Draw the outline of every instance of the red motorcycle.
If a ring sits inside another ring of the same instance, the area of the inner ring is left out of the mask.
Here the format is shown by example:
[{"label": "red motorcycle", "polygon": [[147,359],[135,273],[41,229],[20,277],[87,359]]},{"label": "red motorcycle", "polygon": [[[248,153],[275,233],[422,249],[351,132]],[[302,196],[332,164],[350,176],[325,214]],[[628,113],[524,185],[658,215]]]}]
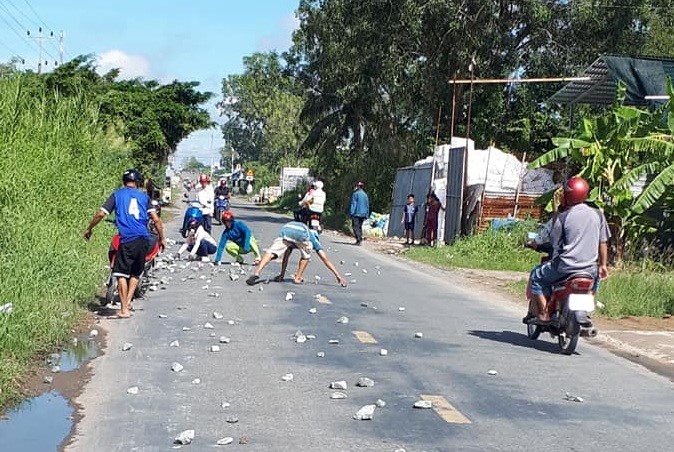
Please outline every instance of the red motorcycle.
[{"label": "red motorcycle", "polygon": [[536,319],[532,317],[535,301],[531,295],[529,286],[527,289],[527,296],[529,300],[529,313],[523,322],[527,325],[527,336],[533,340],[537,339],[542,332],[549,332],[552,338],[557,337],[560,349],[563,354],[570,355],[574,353],[580,336],[593,337],[597,335],[597,331],[593,326],[589,316],[595,309],[594,288],[595,283],[594,276],[588,273],[576,273],[552,286],[552,294],[548,300],[546,309],[551,315],[549,323],[544,324],[536,323]]},{"label": "red motorcycle", "polygon": [[[143,272],[139,280],[138,285],[134,294],[134,298],[142,298],[145,294],[150,283],[150,273],[155,264],[155,260],[160,251],[160,245],[157,233],[151,233],[150,236],[151,243],[150,248],[145,258],[145,263]],[[113,275],[113,269],[116,257],[120,244],[120,236],[117,232],[112,238],[108,254],[109,260],[110,274],[106,283],[107,288],[105,299],[105,305],[119,303],[119,296],[117,284],[117,277]],[[153,231],[152,226],[149,231]]]}]

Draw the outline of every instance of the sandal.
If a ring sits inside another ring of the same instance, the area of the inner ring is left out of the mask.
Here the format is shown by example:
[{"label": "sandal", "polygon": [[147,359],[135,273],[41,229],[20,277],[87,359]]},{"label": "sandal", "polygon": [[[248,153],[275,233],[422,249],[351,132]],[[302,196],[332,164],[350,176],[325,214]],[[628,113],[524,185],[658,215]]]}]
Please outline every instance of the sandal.
[{"label": "sandal", "polygon": [[284,278],[283,276],[279,275],[278,275],[272,279],[274,280],[272,281],[277,282],[283,282]]},{"label": "sandal", "polygon": [[246,281],[246,282],[248,285],[252,285],[256,284],[259,280],[261,278],[257,275],[251,275]]}]

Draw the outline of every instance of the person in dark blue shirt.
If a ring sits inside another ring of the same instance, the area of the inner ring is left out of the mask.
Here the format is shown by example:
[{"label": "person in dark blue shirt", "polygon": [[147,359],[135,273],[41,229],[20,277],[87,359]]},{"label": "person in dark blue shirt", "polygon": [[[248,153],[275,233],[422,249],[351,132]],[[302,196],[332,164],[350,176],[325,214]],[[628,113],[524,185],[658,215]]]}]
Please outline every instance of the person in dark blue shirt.
[{"label": "person in dark blue shirt", "polygon": [[370,214],[370,209],[368,196],[364,190],[364,183],[359,181],[356,185],[352,194],[349,212],[349,214],[352,219],[353,232],[356,240],[355,245],[361,245],[362,239],[362,231],[363,223]]},{"label": "person in dark blue shirt", "polygon": [[418,212],[418,207],[415,203],[415,199],[414,194],[409,194],[407,198],[407,203],[404,207],[403,212],[403,217],[401,221],[404,223],[405,235],[406,241],[406,245],[414,245],[414,231],[416,219],[416,216]]},{"label": "person in dark blue shirt", "polygon": [[148,219],[152,218],[158,232],[161,249],[165,248],[166,244],[162,222],[150,202],[148,195],[137,188],[142,184],[142,174],[135,168],[124,172],[122,177],[123,187],[115,190],[92,219],[84,233],[85,241],[91,237],[93,228],[107,215],[115,211],[115,222],[120,235],[120,243],[113,269],[113,275],[117,277],[118,283],[118,289],[121,305],[118,315],[119,318],[128,318],[131,314],[131,302],[141,275],[144,269],[145,257],[148,251],[150,242],[150,234],[148,228]]}]

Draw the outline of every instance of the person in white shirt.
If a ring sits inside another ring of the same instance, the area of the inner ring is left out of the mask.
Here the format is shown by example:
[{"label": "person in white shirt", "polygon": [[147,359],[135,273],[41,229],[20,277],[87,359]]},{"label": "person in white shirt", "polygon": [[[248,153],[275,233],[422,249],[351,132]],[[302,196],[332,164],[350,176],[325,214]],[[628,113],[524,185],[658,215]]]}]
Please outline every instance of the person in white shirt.
[{"label": "person in white shirt", "polygon": [[209,178],[206,174],[202,174],[199,179],[201,186],[197,193],[197,201],[201,204],[201,208],[204,218],[203,228],[209,233],[211,232],[212,218],[214,211],[214,201],[215,197],[214,190]]},{"label": "person in white shirt", "polygon": [[318,180],[313,184],[315,188],[312,194],[308,204],[308,208],[311,213],[315,213],[321,215],[323,213],[326,200],[326,194],[323,188],[324,185],[322,181]]},{"label": "person in white shirt", "polygon": [[179,259],[182,254],[189,250],[189,259],[193,260],[199,257],[203,260],[208,260],[208,256],[217,252],[217,242],[204,228],[197,219],[192,219],[188,224],[188,231],[185,243],[181,247],[178,252],[176,257]]}]

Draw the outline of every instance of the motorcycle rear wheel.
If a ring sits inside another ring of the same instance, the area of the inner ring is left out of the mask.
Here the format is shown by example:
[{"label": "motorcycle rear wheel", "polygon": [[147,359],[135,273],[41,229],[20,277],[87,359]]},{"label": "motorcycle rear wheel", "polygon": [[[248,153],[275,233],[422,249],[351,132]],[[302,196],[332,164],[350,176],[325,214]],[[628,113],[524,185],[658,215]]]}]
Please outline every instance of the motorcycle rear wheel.
[{"label": "motorcycle rear wheel", "polygon": [[112,276],[111,275],[108,285],[105,296],[104,305],[110,305],[115,304],[115,302],[119,300],[119,297],[117,289],[117,278]]},{"label": "motorcycle rear wheel", "polygon": [[566,326],[562,332],[561,330],[558,336],[558,342],[561,352],[566,355],[571,355],[575,352],[580,334],[580,328],[573,313],[568,313],[566,320]]},{"label": "motorcycle rear wheel", "polygon": [[[527,324],[527,336],[532,340],[537,340],[540,335],[542,331],[542,330],[541,326],[534,324]],[[529,313],[533,312],[533,307],[534,301],[530,299],[529,306]]]}]

